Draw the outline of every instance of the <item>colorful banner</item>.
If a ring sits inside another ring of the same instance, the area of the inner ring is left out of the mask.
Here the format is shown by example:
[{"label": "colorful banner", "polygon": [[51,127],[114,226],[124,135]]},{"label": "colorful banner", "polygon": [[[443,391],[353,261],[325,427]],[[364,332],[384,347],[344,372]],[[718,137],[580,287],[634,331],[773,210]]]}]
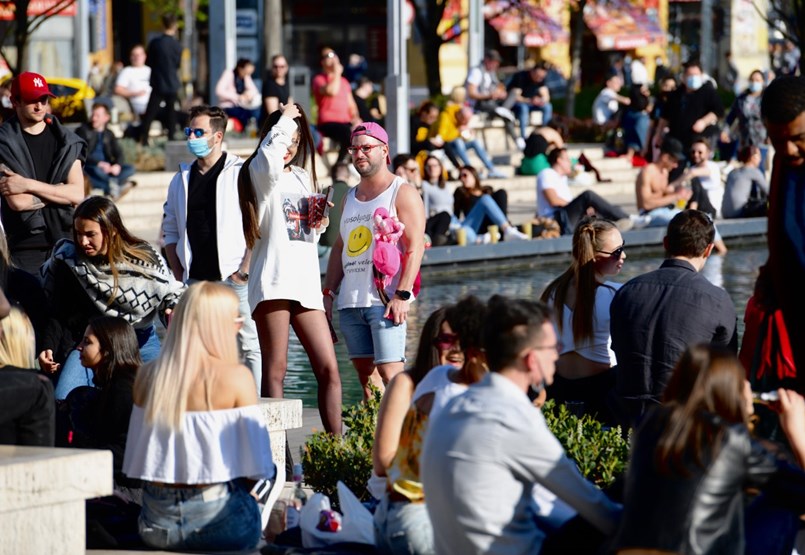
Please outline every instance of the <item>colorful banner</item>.
[{"label": "colorful banner", "polygon": [[528,47],[540,47],[552,43],[569,42],[569,34],[560,23],[551,17],[540,7],[530,2],[513,0],[494,0],[484,3],[484,17],[490,24],[499,33],[501,44],[505,46],[516,46],[522,44]]},{"label": "colorful banner", "polygon": [[628,50],[656,43],[665,43],[666,37],[657,20],[657,10],[644,5],[636,5],[626,0],[589,0],[585,6],[583,15],[586,24],[596,36],[598,48],[603,51],[612,50]]}]

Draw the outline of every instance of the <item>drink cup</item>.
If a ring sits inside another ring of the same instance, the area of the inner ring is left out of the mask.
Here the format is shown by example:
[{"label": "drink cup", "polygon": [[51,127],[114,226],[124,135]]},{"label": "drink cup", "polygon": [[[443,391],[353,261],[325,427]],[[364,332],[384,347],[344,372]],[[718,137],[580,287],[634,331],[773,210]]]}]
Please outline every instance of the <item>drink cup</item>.
[{"label": "drink cup", "polygon": [[465,246],[467,243],[467,233],[465,228],[461,227],[455,231],[456,236],[456,241],[459,246]]},{"label": "drink cup", "polygon": [[490,243],[498,243],[499,237],[499,227],[496,225],[489,225],[487,230],[490,235]]}]

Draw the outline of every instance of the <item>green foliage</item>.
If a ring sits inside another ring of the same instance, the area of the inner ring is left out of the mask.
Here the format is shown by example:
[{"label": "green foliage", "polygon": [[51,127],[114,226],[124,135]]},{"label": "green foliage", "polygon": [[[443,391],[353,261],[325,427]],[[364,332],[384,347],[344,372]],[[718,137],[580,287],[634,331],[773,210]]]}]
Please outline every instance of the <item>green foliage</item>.
[{"label": "green foliage", "polygon": [[629,455],[629,441],[623,438],[621,427],[604,429],[600,422],[585,414],[580,418],[569,412],[563,403],[557,406],[553,400],[549,400],[541,409],[549,428],[563,446],[567,454],[577,465],[583,476],[600,487],[604,488],[612,484],[615,479],[625,471]]},{"label": "green foliage", "polygon": [[362,501],[368,500],[370,495],[366,488],[372,469],[372,451],[378,411],[382,394],[379,389],[373,387],[370,399],[343,409],[343,420],[346,430],[343,436],[336,436],[322,431],[314,434],[307,440],[302,457],[305,483],[315,491],[327,495],[334,509],[338,510],[337,484],[339,480],[345,483],[354,494]]},{"label": "green foliage", "polygon": [[135,167],[137,171],[143,172],[148,171],[160,171],[165,169],[165,140],[160,138],[155,140],[153,145],[149,146],[143,146],[131,138],[121,138],[119,141],[124,159]]}]

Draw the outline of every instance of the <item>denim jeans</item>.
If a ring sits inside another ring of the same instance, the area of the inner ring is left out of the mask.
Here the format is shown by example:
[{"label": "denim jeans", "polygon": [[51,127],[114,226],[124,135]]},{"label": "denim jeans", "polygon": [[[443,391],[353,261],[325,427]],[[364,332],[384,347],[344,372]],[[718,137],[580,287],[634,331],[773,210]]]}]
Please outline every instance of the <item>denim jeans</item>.
[{"label": "denim jeans", "polygon": [[[82,386],[94,387],[93,378],[94,374],[91,369],[83,367],[80,361],[80,353],[76,350],[72,350],[64,362],[56,384],[55,395],[56,400],[64,400],[73,389]],[[144,363],[155,359],[159,354],[161,345],[154,325],[136,331],[141,358]]]},{"label": "denim jeans", "polygon": [[552,118],[552,105],[550,102],[541,107],[525,103],[519,103],[519,102],[514,105],[513,110],[519,122],[521,136],[524,140],[528,136],[526,129],[529,123],[530,117],[530,113],[534,111],[538,111],[542,112],[542,124],[543,126],[550,122]]},{"label": "denim jeans", "polygon": [[482,145],[475,139],[466,142],[463,138],[458,138],[445,144],[445,147],[453,152],[461,161],[466,166],[473,166],[469,158],[468,153],[469,149],[474,150],[482,162],[486,169],[490,170],[494,169],[494,165]]},{"label": "denim jeans", "polygon": [[143,489],[143,507],[139,519],[139,534],[145,544],[156,549],[174,549],[208,551],[233,551],[253,549],[259,541],[262,530],[260,510],[255,499],[245,490],[230,482],[209,487],[187,488],[162,487],[146,482]]},{"label": "denim jeans", "polygon": [[658,207],[643,214],[649,216],[650,220],[648,227],[666,227],[673,217],[680,213],[680,209],[673,207]]},{"label": "denim jeans", "polygon": [[361,358],[373,358],[375,364],[383,364],[387,363],[405,361],[405,350],[407,322],[397,325],[390,319],[383,317],[386,309],[383,305],[360,308],[348,308],[339,310],[339,316],[340,328],[346,344],[350,359]]},{"label": "denim jeans", "polygon": [[505,215],[498,205],[490,195],[485,194],[478,198],[478,199],[461,224],[466,230],[467,234],[467,242],[471,244],[475,242],[482,223],[487,216],[493,224],[500,226],[508,223]]},{"label": "denim jeans", "polygon": [[623,116],[622,120],[622,124],[624,131],[626,146],[638,152],[642,151],[647,144],[650,121],[649,115],[645,112],[626,111]]},{"label": "denim jeans", "polygon": [[238,284],[228,278],[223,282],[233,289],[239,297],[239,310],[240,316],[244,318],[244,323],[238,334],[238,339],[240,351],[245,364],[252,372],[259,393],[262,379],[262,363],[261,350],[257,333],[256,324],[253,319],[248,301],[248,284]]},{"label": "denim jeans", "polygon": [[[100,189],[106,194],[110,194],[110,175],[105,173],[96,165],[87,164],[84,168],[85,175],[89,178],[92,188],[96,189]],[[121,170],[117,178],[121,185],[127,181],[135,173],[135,169],[132,165],[126,164],[121,164]]]},{"label": "denim jeans", "polygon": [[375,512],[374,518],[376,542],[380,552],[396,555],[427,555],[435,553],[432,525],[424,503],[392,502],[388,500],[388,496],[384,495]]}]

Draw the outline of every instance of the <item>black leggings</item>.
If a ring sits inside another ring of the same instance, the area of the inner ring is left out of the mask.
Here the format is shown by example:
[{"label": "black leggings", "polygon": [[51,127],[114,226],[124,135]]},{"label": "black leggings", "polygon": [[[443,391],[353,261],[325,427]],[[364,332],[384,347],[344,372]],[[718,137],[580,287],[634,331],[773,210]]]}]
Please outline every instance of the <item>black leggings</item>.
[{"label": "black leggings", "polygon": [[557,209],[557,213],[563,211],[566,216],[566,220],[564,223],[560,218],[556,218],[562,226],[562,234],[572,234],[579,220],[586,215],[588,208],[592,208],[600,217],[612,221],[628,218],[628,214],[619,207],[612,204],[593,191],[587,190],[582,193],[565,206]]}]

